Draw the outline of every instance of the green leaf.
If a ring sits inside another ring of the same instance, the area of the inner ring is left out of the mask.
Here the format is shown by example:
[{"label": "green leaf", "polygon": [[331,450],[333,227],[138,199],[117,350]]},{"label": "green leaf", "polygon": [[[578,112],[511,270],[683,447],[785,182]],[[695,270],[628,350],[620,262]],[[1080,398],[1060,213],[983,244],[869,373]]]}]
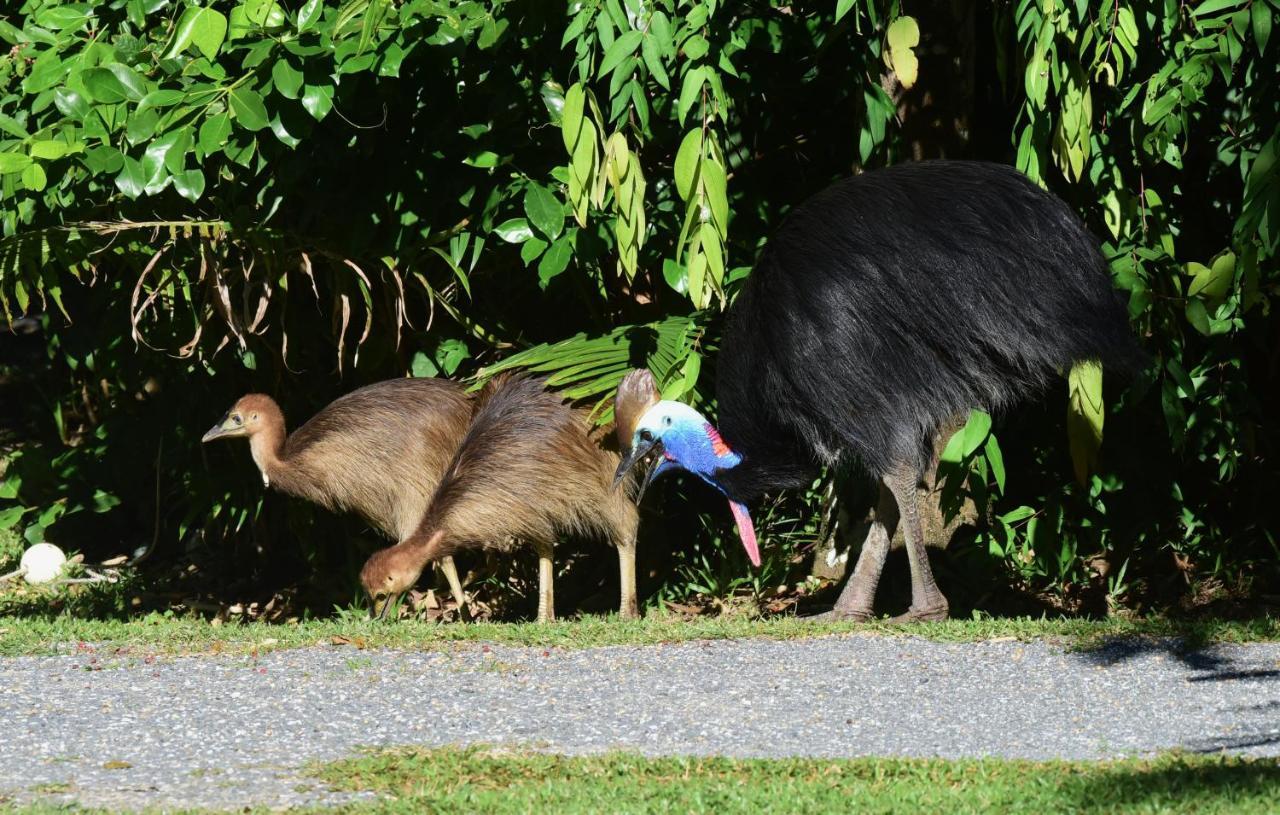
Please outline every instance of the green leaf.
[{"label": "green leaf", "polygon": [[641,44],[644,35],[639,31],[631,30],[618,37],[606,50],[597,73],[597,77],[603,77],[614,69],[626,58],[632,55]]},{"label": "green leaf", "polygon": [[104,67],[97,67],[86,69],[80,73],[80,79],[86,90],[95,101],[106,103],[115,103],[127,100],[140,101],[146,95],[146,84],[140,75],[127,66],[117,63]]},{"label": "green leaf", "polygon": [[694,190],[694,185],[697,179],[697,173],[701,162],[703,134],[701,128],[695,128],[687,133],[683,139],[677,152],[674,164],[674,172],[677,191],[681,198],[687,201]]},{"label": "green leaf", "polygon": [[304,88],[302,99],[303,106],[312,117],[318,121],[323,120],[332,109],[333,91],[332,85],[314,85],[306,84]]},{"label": "green leaf", "polygon": [[991,467],[992,473],[996,481],[997,491],[1003,495],[1006,481],[1006,474],[1003,455],[995,434],[991,433],[988,437],[984,449],[985,455]]},{"label": "green leaf", "polygon": [[688,71],[683,79],[681,91],[677,105],[678,121],[683,123],[692,107],[700,96],[705,78],[705,67],[698,67]]},{"label": "green leaf", "polygon": [[272,77],[276,90],[287,99],[297,99],[303,84],[303,73],[292,66],[287,58],[281,57],[272,65]]},{"label": "green leaf", "polygon": [[198,168],[177,173],[173,177],[173,184],[176,191],[183,197],[193,202],[197,201],[203,194],[205,187],[205,176]]},{"label": "green leaf", "polygon": [[0,174],[5,174],[20,173],[32,164],[32,160],[28,155],[19,153],[7,152],[0,152]]},{"label": "green leaf", "polygon": [[1198,6],[1192,11],[1192,15],[1197,17],[1233,8],[1242,4],[1246,0],[1207,0]]},{"label": "green leaf", "polygon": [[909,16],[901,16],[894,20],[886,32],[886,40],[889,50],[889,61],[904,88],[910,89],[916,82],[918,71],[918,60],[913,50],[920,40],[919,28],[915,19]]},{"label": "green leaf", "polygon": [[1267,4],[1259,0],[1254,0],[1251,7],[1252,23],[1252,29],[1256,45],[1260,54],[1266,50],[1273,25],[1275,12],[1267,8]]},{"label": "green leaf", "polygon": [[650,73],[659,84],[668,91],[671,89],[670,78],[663,64],[656,38],[651,35],[645,37],[642,43],[642,58]]},{"label": "green leaf", "polygon": [[37,163],[32,163],[21,173],[21,180],[25,188],[34,192],[38,192],[45,189],[47,182],[47,176],[41,164]]},{"label": "green leaf", "polygon": [[568,234],[553,242],[539,262],[538,267],[538,273],[540,285],[545,288],[553,278],[562,273],[567,267],[572,251],[572,239]]},{"label": "green leaf", "polygon": [[1198,332],[1205,336],[1209,336],[1212,332],[1207,310],[1203,302],[1197,299],[1187,300],[1185,308],[1185,314],[1188,321]]},{"label": "green leaf", "polygon": [[297,28],[299,32],[307,31],[321,16],[324,9],[321,0],[307,0],[299,11],[298,15]]},{"label": "green leaf", "polygon": [[1088,483],[1088,477],[1097,468],[1097,455],[1102,440],[1105,411],[1102,389],[1102,366],[1096,362],[1091,361],[1075,364],[1068,375],[1069,399],[1067,419],[1070,450],[1074,470],[1078,483],[1084,485]]},{"label": "green leaf", "polygon": [[664,259],[663,264],[663,273],[664,279],[672,289],[681,294],[686,294],[688,290],[689,280],[687,268],[683,265],[676,262],[670,259]]},{"label": "green leaf", "polygon": [[198,144],[203,155],[208,156],[220,151],[226,143],[230,135],[232,128],[230,113],[221,113],[208,117],[201,125],[198,136]]},{"label": "green leaf", "polygon": [[836,6],[835,19],[837,23],[854,7],[856,0],[837,0]]},{"label": "green leaf", "polygon": [[983,444],[988,437],[992,424],[991,416],[983,411],[973,410],[960,433],[960,450],[963,458],[967,458],[973,455]]},{"label": "green leaf", "polygon": [[707,199],[707,203],[711,210],[713,221],[718,227],[722,235],[727,235],[728,206],[727,187],[727,177],[722,167],[712,159],[705,159],[701,164],[700,170]]},{"label": "green leaf", "polygon": [[137,160],[129,156],[124,156],[122,169],[115,179],[116,186],[124,195],[131,199],[136,199],[142,194],[146,180],[142,166]]},{"label": "green leaf", "polygon": [[227,97],[230,110],[233,116],[247,129],[256,131],[267,127],[269,123],[268,115],[262,98],[256,91],[242,87],[231,91]]},{"label": "green leaf", "polygon": [[211,60],[215,58],[227,34],[228,24],[227,18],[221,13],[211,8],[188,7],[179,19],[171,46],[165,54],[165,58],[173,58],[179,55],[193,43],[202,55]]},{"label": "green leaf", "polygon": [[710,223],[703,223],[700,229],[699,237],[701,248],[707,259],[707,269],[711,275],[711,279],[718,285],[723,281],[725,269],[724,259],[718,235],[714,226]]},{"label": "green leaf", "polygon": [[439,376],[440,371],[438,367],[432,359],[424,352],[419,351],[414,354],[411,364],[411,371],[413,376],[417,378],[427,378]]},{"label": "green leaf", "polygon": [[30,155],[34,158],[49,160],[55,160],[63,157],[70,151],[69,146],[64,142],[57,140],[38,140],[32,142],[29,149]]},{"label": "green leaf", "polygon": [[575,83],[565,93],[561,127],[562,135],[566,149],[572,153],[577,143],[584,119],[585,93],[581,84]]},{"label": "green leaf", "polygon": [[525,212],[530,222],[549,238],[553,239],[558,238],[563,229],[565,217],[564,206],[555,194],[542,185],[530,184],[526,190],[523,202]]},{"label": "green leaf", "polygon": [[545,241],[536,237],[531,237],[521,245],[521,257],[526,267],[539,257],[549,244]]},{"label": "green leaf", "polygon": [[70,119],[83,120],[88,116],[91,110],[90,104],[81,94],[64,87],[54,89],[54,103],[59,112]]},{"label": "green leaf", "polygon": [[533,237],[532,230],[527,220],[523,218],[515,218],[504,222],[494,228],[494,232],[504,241],[515,244],[524,242]]}]

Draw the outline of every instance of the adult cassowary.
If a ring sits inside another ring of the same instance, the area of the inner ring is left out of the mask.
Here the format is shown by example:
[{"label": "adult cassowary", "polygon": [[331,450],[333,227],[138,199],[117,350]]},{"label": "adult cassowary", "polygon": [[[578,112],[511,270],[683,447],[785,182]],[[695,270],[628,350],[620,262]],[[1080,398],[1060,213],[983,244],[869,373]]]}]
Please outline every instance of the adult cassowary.
[{"label": "adult cassowary", "polygon": [[947,420],[976,408],[992,411],[1025,399],[1080,361],[1098,361],[1110,369],[1132,370],[1143,362],[1096,241],[1064,203],[1007,166],[976,162],[930,161],[877,170],[837,183],[796,208],[765,248],[732,310],[717,365],[718,430],[689,405],[658,400],[646,373],[633,373],[619,391],[618,412],[636,416],[629,454],[619,468],[619,477],[653,450],[661,451],[644,482],[675,467],[696,474],[728,496],[748,555],[758,564],[755,536],[745,504],[768,489],[807,486],[821,467],[860,461],[881,484],[881,508],[853,572],[833,611],[834,618],[868,619],[892,533],[893,503],[904,526],[913,596],[907,619],[944,619],[949,607],[928,566],[916,492],[931,458],[935,435]]}]

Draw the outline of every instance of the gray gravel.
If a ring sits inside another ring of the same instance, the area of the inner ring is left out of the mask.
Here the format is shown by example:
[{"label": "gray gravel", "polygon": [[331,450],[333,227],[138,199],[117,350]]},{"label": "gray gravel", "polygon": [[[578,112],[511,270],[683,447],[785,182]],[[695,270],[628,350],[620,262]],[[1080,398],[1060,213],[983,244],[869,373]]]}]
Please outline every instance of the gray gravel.
[{"label": "gray gravel", "polygon": [[278,806],[339,800],[298,769],[307,761],[337,759],[364,745],[520,744],[574,754],[622,748],[649,754],[719,754],[733,756],[990,756],[1101,759],[1170,749],[1280,756],[1280,644],[1222,646],[1185,654],[1170,643],[1129,643],[1091,652],[1070,652],[1049,644],[1003,641],[949,645],[910,638],[852,636],[793,641],[729,641],[571,651],[468,645],[442,652],[360,651],[348,646],[281,651],[255,658],[225,656],[118,658],[105,653],[0,659],[0,801],[38,796],[102,806]]}]

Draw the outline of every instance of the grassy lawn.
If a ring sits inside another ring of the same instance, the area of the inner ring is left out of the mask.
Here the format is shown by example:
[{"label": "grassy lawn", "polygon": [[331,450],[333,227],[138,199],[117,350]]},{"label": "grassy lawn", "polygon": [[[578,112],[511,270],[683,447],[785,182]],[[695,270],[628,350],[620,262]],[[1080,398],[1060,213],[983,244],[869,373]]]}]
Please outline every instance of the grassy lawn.
[{"label": "grassy lawn", "polygon": [[289,624],[262,623],[213,625],[203,619],[152,615],[129,621],[83,619],[66,616],[44,618],[0,617],[0,655],[55,654],[80,641],[158,653],[244,653],[321,644],[352,644],[358,647],[433,649],[471,641],[543,647],[578,648],[750,637],[788,639],[830,635],[875,636],[916,636],[941,641],[976,641],[997,638],[1050,639],[1085,648],[1113,637],[1182,637],[1190,647],[1210,642],[1238,642],[1280,640],[1280,619],[1264,618],[1251,621],[1088,620],[1011,618],[891,625],[887,623],[820,623],[792,617],[753,619],[745,617],[686,617],[653,613],[641,621],[625,621],[612,617],[591,617],[545,625],[533,623],[465,623],[377,622],[354,616]]},{"label": "grassy lawn", "polygon": [[1280,762],[1171,754],[1157,759],[1108,762],[880,759],[826,760],[740,760],[717,758],[646,759],[628,753],[576,758],[532,753],[488,752],[477,749],[396,749],[315,768],[313,772],[335,788],[377,792],[379,801],[348,806],[347,811],[498,813],[556,812],[561,813],[616,812],[638,813],[737,812],[835,813],[941,812],[1062,813],[1093,811],[1112,813],[1273,813],[1280,788]]}]

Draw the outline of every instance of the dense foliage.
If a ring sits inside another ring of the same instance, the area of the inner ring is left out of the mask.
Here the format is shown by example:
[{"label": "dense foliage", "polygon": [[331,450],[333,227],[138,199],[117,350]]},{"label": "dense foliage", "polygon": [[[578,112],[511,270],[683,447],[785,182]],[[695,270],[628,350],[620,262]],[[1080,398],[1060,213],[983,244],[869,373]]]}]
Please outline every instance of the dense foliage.
[{"label": "dense foliage", "polygon": [[[250,389],[276,393],[295,422],[354,385],[402,373],[468,377],[510,367],[538,369],[609,420],[608,395],[628,366],[648,363],[669,395],[711,410],[718,320],[763,242],[794,203],[858,169],[941,155],[1007,161],[1068,200],[1101,239],[1152,365],[1128,390],[1085,365],[1038,405],[1006,416],[973,415],[942,456],[943,506],[977,506],[976,538],[953,546],[950,590],[964,605],[1003,585],[1068,601],[1174,602],[1225,589],[1256,594],[1277,583],[1276,488],[1277,245],[1280,196],[1275,0],[998,0],[981,4],[856,0],[803,4],[671,0],[488,4],[466,0],[203,0],[26,0],[0,17],[0,216],[0,311],[38,321],[39,335],[7,338],[8,467],[0,484],[0,524],[101,557],[152,545],[166,563],[197,559],[277,582],[304,574],[348,590],[360,552],[308,507],[263,495],[243,449],[202,450],[198,437],[236,396]],[[839,486],[774,500],[759,510],[772,557],[750,580],[735,547],[718,546],[728,520],[690,484],[651,497],[641,555],[653,569],[649,590],[668,597],[772,586],[802,576],[827,495],[856,495],[857,477],[837,473]]]}]

